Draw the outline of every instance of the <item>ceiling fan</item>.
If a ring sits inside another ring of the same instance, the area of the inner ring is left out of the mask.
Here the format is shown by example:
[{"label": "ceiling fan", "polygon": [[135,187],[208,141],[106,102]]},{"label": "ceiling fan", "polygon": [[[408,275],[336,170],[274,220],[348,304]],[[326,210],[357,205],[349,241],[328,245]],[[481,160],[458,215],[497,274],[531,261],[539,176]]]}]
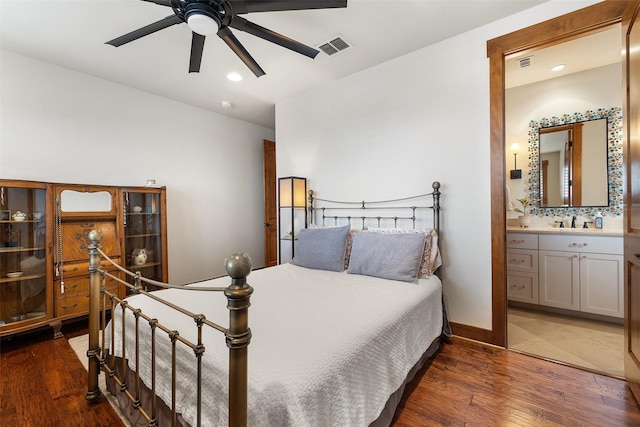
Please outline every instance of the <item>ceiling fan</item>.
[{"label": "ceiling fan", "polygon": [[192,41],[189,68],[189,72],[199,72],[200,68],[205,39],[207,35],[217,34],[236,54],[257,77],[264,75],[264,71],[233,34],[231,28],[246,32],[314,59],[319,51],[292,39],[246,20],[238,15],[257,12],[334,8],[347,7],[347,0],[209,0],[141,0],[172,8],[174,14],[107,42],[107,44],[117,47],[138,39],[176,24],[186,22],[192,31]]}]

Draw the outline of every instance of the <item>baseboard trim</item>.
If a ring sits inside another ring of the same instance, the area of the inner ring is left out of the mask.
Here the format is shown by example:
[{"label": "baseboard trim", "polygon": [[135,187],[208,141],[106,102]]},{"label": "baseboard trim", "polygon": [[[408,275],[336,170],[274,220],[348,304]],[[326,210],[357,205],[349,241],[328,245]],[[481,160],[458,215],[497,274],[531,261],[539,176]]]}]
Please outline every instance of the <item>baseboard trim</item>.
[{"label": "baseboard trim", "polygon": [[492,344],[492,331],[464,324],[454,322],[450,322],[453,334],[457,336],[487,343]]}]

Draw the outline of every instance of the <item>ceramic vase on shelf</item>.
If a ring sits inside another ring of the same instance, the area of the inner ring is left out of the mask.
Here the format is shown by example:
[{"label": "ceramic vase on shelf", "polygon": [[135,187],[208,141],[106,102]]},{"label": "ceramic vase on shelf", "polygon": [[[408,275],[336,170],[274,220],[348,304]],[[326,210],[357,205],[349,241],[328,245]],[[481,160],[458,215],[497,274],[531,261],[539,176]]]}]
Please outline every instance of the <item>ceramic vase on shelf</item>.
[{"label": "ceramic vase on shelf", "polygon": [[519,226],[522,228],[528,228],[530,225],[531,220],[531,216],[529,215],[522,215],[518,217],[519,222]]}]

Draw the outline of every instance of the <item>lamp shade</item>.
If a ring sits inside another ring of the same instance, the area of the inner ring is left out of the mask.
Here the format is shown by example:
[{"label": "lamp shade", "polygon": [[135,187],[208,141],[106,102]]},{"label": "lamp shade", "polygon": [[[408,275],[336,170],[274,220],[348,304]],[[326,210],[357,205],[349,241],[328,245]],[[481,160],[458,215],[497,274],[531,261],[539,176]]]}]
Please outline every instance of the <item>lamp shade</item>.
[{"label": "lamp shade", "polygon": [[280,207],[306,207],[306,179],[298,177],[279,178],[279,203]]}]

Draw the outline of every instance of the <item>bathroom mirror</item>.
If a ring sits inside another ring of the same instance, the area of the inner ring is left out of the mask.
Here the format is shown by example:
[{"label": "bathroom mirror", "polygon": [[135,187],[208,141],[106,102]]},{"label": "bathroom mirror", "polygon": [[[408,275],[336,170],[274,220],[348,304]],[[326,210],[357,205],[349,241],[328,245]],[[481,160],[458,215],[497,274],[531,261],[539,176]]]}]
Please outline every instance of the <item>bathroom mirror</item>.
[{"label": "bathroom mirror", "polygon": [[540,172],[539,189],[541,207],[572,207],[587,206],[600,207],[607,206],[609,202],[608,194],[607,119],[603,118],[539,129]]},{"label": "bathroom mirror", "polygon": [[529,197],[537,202],[537,208],[545,215],[560,215],[573,214],[578,210],[598,210],[617,214],[622,209],[622,117],[620,108],[615,107],[607,109],[589,110],[583,113],[576,113],[533,120],[529,124],[529,164],[528,189]]}]

